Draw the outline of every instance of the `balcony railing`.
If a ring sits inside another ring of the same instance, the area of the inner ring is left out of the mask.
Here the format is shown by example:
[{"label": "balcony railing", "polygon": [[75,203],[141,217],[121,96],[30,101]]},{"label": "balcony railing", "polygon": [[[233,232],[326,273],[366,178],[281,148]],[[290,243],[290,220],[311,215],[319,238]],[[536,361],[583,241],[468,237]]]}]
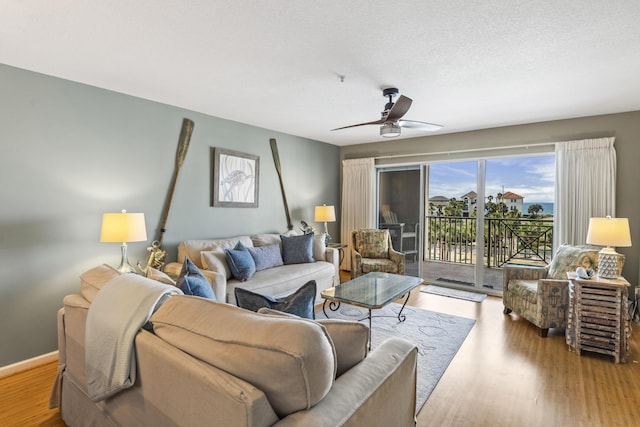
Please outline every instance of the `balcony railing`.
[{"label": "balcony railing", "polygon": [[[553,222],[552,218],[533,219],[517,218],[486,218],[484,222],[484,249],[482,262],[489,267],[501,267],[506,264],[511,263],[537,265],[547,265],[552,258]],[[476,218],[468,217],[436,216],[427,216],[427,239],[426,260],[445,261],[466,264],[476,264]]]}]

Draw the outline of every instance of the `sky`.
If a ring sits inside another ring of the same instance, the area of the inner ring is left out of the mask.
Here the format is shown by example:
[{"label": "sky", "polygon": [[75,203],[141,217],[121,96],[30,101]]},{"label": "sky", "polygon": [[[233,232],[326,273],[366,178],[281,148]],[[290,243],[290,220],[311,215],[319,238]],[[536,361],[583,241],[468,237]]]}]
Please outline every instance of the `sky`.
[{"label": "sky", "polygon": [[[548,203],[554,201],[555,181],[555,158],[553,154],[530,157],[514,157],[486,160],[486,186],[485,195],[494,195],[510,191],[520,195],[524,197],[524,203]],[[429,164],[429,198],[436,196],[454,197],[458,199],[470,191],[477,191],[477,161],[466,161]]]}]

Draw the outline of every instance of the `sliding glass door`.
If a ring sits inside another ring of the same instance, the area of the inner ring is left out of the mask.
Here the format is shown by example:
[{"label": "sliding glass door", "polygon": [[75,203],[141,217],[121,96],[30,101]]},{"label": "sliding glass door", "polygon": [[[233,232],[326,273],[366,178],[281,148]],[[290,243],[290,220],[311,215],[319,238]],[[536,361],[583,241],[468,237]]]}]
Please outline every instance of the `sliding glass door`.
[{"label": "sliding glass door", "polygon": [[427,191],[428,197],[428,210],[425,219],[426,236],[424,277],[426,282],[451,287],[474,287],[476,282],[476,265],[478,244],[477,239],[483,235],[478,228],[478,212],[482,213],[482,195],[478,194],[479,190],[477,161],[432,163],[428,166],[429,176]]},{"label": "sliding glass door", "polygon": [[553,207],[555,180],[555,159],[553,155],[525,156],[457,162],[436,163],[429,165],[428,210],[425,220],[426,232],[424,278],[427,282],[455,288],[501,292],[503,284],[502,269],[507,264],[545,266],[552,257]]},{"label": "sliding glass door", "polygon": [[414,166],[391,168],[383,168],[378,170],[377,200],[378,210],[378,227],[382,229],[388,229],[391,236],[394,249],[405,254],[406,274],[413,276],[420,277],[421,271],[421,237],[423,210],[423,174],[420,166]]}]

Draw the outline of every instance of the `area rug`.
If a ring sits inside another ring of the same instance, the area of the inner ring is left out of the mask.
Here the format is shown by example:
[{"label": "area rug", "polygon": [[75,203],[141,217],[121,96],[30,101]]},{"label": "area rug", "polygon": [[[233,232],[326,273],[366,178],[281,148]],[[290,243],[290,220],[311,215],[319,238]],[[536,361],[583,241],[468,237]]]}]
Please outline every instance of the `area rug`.
[{"label": "area rug", "polygon": [[[403,323],[398,320],[397,315],[402,306],[393,302],[381,309],[373,310],[372,329],[372,350],[387,338],[396,336],[407,339],[418,347],[417,378],[417,390],[416,413],[422,407],[433,390],[475,323],[475,320],[406,306],[402,313],[407,317]],[[341,304],[340,308],[334,312],[327,307],[327,313],[330,318],[336,318],[352,320],[359,320],[367,316],[367,310],[353,306]],[[317,319],[326,318],[321,308],[316,314]]]},{"label": "area rug", "polygon": [[461,290],[442,287],[434,285],[429,285],[422,288],[420,292],[443,296],[466,300],[476,302],[482,302],[487,296],[486,294]]}]

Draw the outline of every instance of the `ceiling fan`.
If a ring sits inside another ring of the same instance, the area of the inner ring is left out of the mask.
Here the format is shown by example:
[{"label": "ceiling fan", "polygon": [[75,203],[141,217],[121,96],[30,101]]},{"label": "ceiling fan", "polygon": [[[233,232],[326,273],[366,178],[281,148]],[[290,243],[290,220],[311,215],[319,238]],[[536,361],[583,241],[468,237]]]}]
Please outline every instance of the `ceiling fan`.
[{"label": "ceiling fan", "polygon": [[367,125],[381,125],[380,130],[380,135],[388,138],[400,136],[402,127],[430,131],[436,131],[442,128],[442,125],[410,120],[402,119],[409,109],[412,103],[411,99],[401,94],[398,99],[394,104],[393,99],[400,91],[396,88],[387,88],[383,90],[383,96],[388,97],[389,101],[382,112],[379,120],[337,128],[331,130],[338,130]]}]

